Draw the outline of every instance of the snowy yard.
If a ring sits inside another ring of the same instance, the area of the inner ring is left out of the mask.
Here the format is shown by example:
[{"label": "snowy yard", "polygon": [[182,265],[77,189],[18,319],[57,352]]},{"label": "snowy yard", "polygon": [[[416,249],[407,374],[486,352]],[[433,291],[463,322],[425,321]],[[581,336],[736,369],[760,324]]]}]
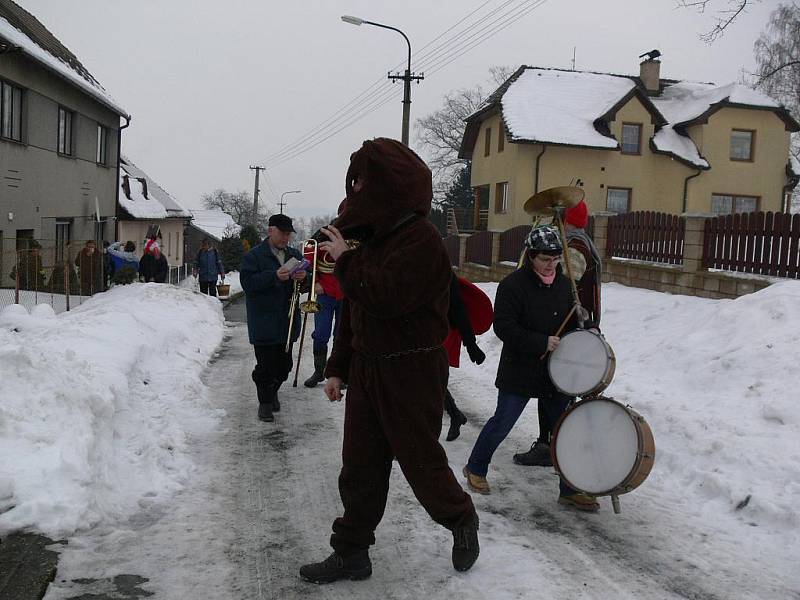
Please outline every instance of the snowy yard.
[{"label": "snowy yard", "polygon": [[[642,487],[621,498],[622,514],[614,515],[606,497],[597,515],[576,514],[556,504],[556,479],[551,469],[519,467],[510,461],[513,453],[527,448],[538,430],[533,403],[495,456],[488,475],[493,494],[473,497],[481,517],[481,557],[472,572],[457,575],[449,564],[450,535],[430,521],[395,468],[386,515],[373,552],[374,576],[365,582],[318,587],[300,582],[295,571],[301,562],[326,556],[330,522],[340,512],[337,485],[343,407],[324,401],[321,389],[282,388],[283,409],[274,425],[256,422],[253,384],[248,378],[253,362],[243,324],[223,324],[219,301],[170,286],[134,284],[97,296],[70,313],[29,315],[6,309],[0,313],[0,453],[0,534],[23,527],[70,540],[47,600],[69,598],[80,588],[68,580],[136,572],[157,598],[446,598],[799,598],[800,401],[796,357],[800,341],[800,282],[787,281],[732,301],[668,295],[611,284],[604,286],[602,330],[617,356],[616,377],[606,393],[643,414],[654,431],[657,450],[655,469]],[[461,369],[451,371],[451,392],[470,420],[457,441],[444,444],[458,474],[482,425],[494,409],[500,343],[491,331],[478,339],[488,358],[482,366],[472,365],[464,353]],[[301,365],[301,381],[312,370],[309,351]],[[492,298],[497,284],[480,284]],[[225,334],[221,356],[213,356]]]}]

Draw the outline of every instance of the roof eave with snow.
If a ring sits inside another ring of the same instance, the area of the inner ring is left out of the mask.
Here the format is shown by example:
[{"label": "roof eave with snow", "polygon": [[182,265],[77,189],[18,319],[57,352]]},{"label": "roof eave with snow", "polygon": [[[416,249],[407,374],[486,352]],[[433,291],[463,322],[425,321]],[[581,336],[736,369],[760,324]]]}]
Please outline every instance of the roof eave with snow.
[{"label": "roof eave with snow", "polygon": [[0,38],[13,48],[9,51],[18,51],[47,70],[73,86],[79,89],[116,114],[128,120],[131,118],[127,111],[116,102],[105,89],[98,85],[94,85],[61,60],[54,56],[39,45],[27,35],[15,27],[7,20],[0,15]]}]

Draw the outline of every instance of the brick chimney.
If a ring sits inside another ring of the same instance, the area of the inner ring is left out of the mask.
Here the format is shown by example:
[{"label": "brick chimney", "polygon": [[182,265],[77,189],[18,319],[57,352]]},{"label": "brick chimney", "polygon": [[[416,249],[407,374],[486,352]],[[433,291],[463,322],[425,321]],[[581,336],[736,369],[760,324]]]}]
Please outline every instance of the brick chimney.
[{"label": "brick chimney", "polygon": [[660,91],[660,60],[647,58],[640,63],[640,78],[645,87],[648,95],[653,96],[659,95]]}]

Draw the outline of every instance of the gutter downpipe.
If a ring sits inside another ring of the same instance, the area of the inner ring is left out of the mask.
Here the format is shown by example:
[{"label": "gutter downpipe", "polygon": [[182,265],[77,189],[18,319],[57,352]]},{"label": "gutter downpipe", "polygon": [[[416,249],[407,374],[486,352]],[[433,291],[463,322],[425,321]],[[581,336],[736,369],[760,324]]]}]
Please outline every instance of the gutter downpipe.
[{"label": "gutter downpipe", "polygon": [[685,178],[683,190],[683,197],[682,212],[685,213],[687,212],[687,206],[688,184],[689,180],[694,178],[700,175],[702,171],[701,169],[698,169],[696,173],[692,175],[690,175]]},{"label": "gutter downpipe", "polygon": [[782,202],[783,204],[783,212],[787,214],[791,212],[791,196],[790,192],[795,189],[800,181],[800,174],[793,177],[789,176],[789,182],[782,188],[783,194]]},{"label": "gutter downpipe", "polygon": [[540,164],[540,160],[547,148],[546,144],[542,144],[542,148],[541,152],[537,155],[536,160],[535,168],[534,187],[534,194],[538,193],[539,180]]},{"label": "gutter downpipe", "polygon": [[116,180],[115,187],[116,191],[115,196],[115,241],[118,241],[119,235],[119,208],[120,178],[121,146],[121,142],[122,130],[126,128],[130,125],[132,118],[124,114],[123,117],[126,121],[126,123],[118,127],[117,163],[116,168]]}]

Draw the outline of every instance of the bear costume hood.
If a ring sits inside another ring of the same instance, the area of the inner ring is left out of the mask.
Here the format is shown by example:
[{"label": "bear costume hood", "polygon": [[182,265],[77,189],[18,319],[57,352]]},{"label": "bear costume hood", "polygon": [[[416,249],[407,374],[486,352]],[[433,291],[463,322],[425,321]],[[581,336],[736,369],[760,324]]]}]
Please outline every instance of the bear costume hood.
[{"label": "bear costume hood", "polygon": [[[346,197],[343,210],[335,222],[345,238],[355,238],[364,241],[384,237],[413,215],[427,216],[431,210],[432,192],[432,182],[431,171],[418,155],[402,143],[388,138],[378,138],[364,142],[359,150],[352,154],[346,178]],[[357,193],[352,186],[358,177],[362,178],[363,186]]]}]

